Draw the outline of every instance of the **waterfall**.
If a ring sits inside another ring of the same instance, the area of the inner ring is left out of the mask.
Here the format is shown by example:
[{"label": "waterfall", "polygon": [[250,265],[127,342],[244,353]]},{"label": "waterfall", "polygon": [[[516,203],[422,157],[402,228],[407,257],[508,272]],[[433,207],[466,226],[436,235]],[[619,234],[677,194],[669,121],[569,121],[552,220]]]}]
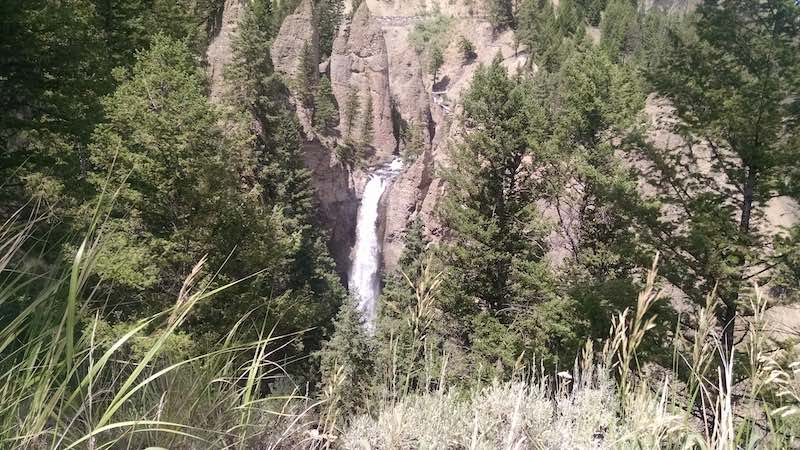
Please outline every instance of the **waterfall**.
[{"label": "waterfall", "polygon": [[376,304],[380,291],[380,279],[379,274],[381,250],[381,243],[378,236],[378,210],[381,197],[386,187],[402,168],[402,160],[396,159],[390,163],[377,169],[370,175],[364,190],[358,212],[355,249],[349,281],[349,290],[358,300],[359,309],[363,314],[367,328],[371,329],[376,315]]}]

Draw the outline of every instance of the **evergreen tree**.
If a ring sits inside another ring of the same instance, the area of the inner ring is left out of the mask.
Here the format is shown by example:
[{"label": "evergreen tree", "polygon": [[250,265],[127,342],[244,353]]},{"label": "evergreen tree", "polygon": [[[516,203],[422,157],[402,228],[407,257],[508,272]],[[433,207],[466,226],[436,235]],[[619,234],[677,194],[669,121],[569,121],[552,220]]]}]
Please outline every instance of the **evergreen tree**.
[{"label": "evergreen tree", "polygon": [[340,418],[348,418],[364,411],[368,403],[371,384],[374,378],[374,342],[366,330],[364,320],[352,299],[343,304],[334,322],[334,331],[331,339],[324,343],[319,353],[322,384],[322,390],[328,398],[327,408],[335,408],[337,414],[332,414]]},{"label": "evergreen tree", "polygon": [[429,65],[429,71],[433,77],[433,82],[435,85],[436,81],[438,72],[444,63],[444,56],[442,50],[439,46],[435,46],[431,51]]},{"label": "evergreen tree", "polygon": [[274,72],[270,51],[270,43],[274,35],[272,3],[266,0],[255,0],[250,2],[243,12],[239,22],[239,30],[233,42],[233,63],[226,66],[225,77],[230,101],[239,109],[248,111],[261,123],[272,129],[271,122],[279,120],[288,110],[288,92],[279,75]]},{"label": "evergreen tree", "polygon": [[482,361],[510,369],[524,350],[527,355],[548,358],[573,351],[574,305],[556,294],[550,269],[546,260],[548,227],[542,220],[536,204],[547,196],[546,184],[539,184],[548,177],[547,129],[545,109],[537,100],[529,102],[525,87],[508,76],[497,58],[492,65],[477,72],[470,89],[464,97],[464,113],[467,129],[465,143],[453,153],[453,168],[445,174],[450,186],[443,208],[443,217],[452,234],[441,255],[448,270],[443,286],[443,308],[464,328],[455,330],[462,340],[469,343],[477,365]]},{"label": "evergreen tree", "polygon": [[[635,282],[640,267],[646,267],[653,255],[638,253],[638,240],[633,226],[638,202],[636,173],[617,155],[620,148],[615,142],[634,126],[639,112],[644,106],[644,98],[638,78],[632,68],[615,64],[604,52],[589,45],[582,45],[564,62],[549,93],[551,121],[554,125],[552,144],[560,156],[558,173],[566,174],[560,180],[566,184],[558,186],[558,178],[551,179],[552,191],[563,193],[555,206],[569,254],[564,263],[565,280],[569,295],[578,302],[580,314],[591,327],[585,333],[592,338],[606,338],[613,316],[634,305],[638,288]],[[657,307],[661,336],[674,328],[667,310]],[[657,342],[650,342],[647,350],[655,351]]]},{"label": "evergreen tree", "polygon": [[556,12],[556,21],[558,28],[562,34],[574,34],[580,29],[582,30],[585,26],[584,16],[581,14],[581,10],[575,2],[579,0],[564,0],[559,2]]},{"label": "evergreen tree", "polygon": [[593,26],[598,26],[601,20],[602,14],[605,9],[608,0],[577,0],[579,9],[582,11],[582,16],[586,18],[589,23]]},{"label": "evergreen tree", "polygon": [[125,79],[106,103],[107,121],[96,128],[89,151],[93,168],[89,179],[100,192],[107,186],[121,186],[107,225],[110,243],[98,261],[98,273],[108,280],[138,290],[151,290],[146,307],[163,308],[172,298],[172,292],[177,292],[183,277],[204,254],[220,249],[225,254],[233,247],[216,246],[215,241],[226,217],[223,213],[235,202],[237,185],[221,147],[224,139],[217,124],[218,117],[206,99],[204,80],[186,46],[163,35],[155,38],[152,49],[140,56],[129,78]]},{"label": "evergreen tree", "polygon": [[218,0],[92,0],[100,19],[100,23],[107,43],[112,67],[130,67],[135,61],[136,52],[148,48],[152,43],[155,36],[162,34],[186,43],[193,53],[199,54],[203,51],[207,40],[208,29],[215,16]]},{"label": "evergreen tree", "polygon": [[359,101],[359,96],[357,90],[351,86],[348,93],[346,104],[345,103],[344,115],[347,126],[345,132],[345,140],[348,141],[352,140],[352,136],[357,120],[361,115],[359,109],[360,106]]},{"label": "evergreen tree", "polygon": [[[645,174],[658,193],[668,215],[654,214],[646,223],[646,238],[665,253],[663,274],[693,301],[701,304],[714,287],[721,304],[717,319],[722,332],[720,343],[726,356],[732,351],[737,318],[742,312],[742,295],[750,282],[759,280],[771,267],[785,264],[784,256],[769,249],[775,234],[761,225],[768,201],[778,195],[795,194],[786,183],[799,155],[797,147],[792,145],[800,118],[800,80],[797,69],[800,65],[800,8],[790,0],[763,1],[731,0],[722,2],[708,1],[698,7],[694,32],[674,34],[674,46],[651,76],[659,93],[672,101],[678,120],[675,131],[684,137],[686,145],[670,152],[648,151],[644,153],[652,167]],[[703,170],[697,145],[706,146],[711,170]]]},{"label": "evergreen tree", "polygon": [[489,21],[494,27],[494,28],[499,30],[514,27],[514,13],[512,0],[491,0],[489,4]]},{"label": "evergreen tree", "polygon": [[[310,171],[304,165],[301,153],[302,138],[300,127],[288,103],[288,91],[273,68],[269,52],[272,33],[270,1],[253,1],[249,6],[240,22],[240,33],[234,44],[234,60],[226,74],[226,80],[231,87],[230,100],[235,110],[248,116],[237,120],[240,129],[245,130],[237,157],[240,176],[249,195],[255,195],[265,215],[277,216],[275,220],[293,239],[290,253],[284,257],[282,269],[279,274],[266,273],[256,281],[271,294],[270,298],[256,297],[248,293],[243,304],[258,302],[270,304],[270,320],[279,320],[283,330],[314,329],[303,336],[303,351],[312,351],[320,345],[321,338],[330,327],[333,315],[346,295],[335,272],[335,268],[327,249],[325,232],[318,220]],[[293,314],[283,315],[290,308]]]},{"label": "evergreen tree", "polygon": [[339,27],[343,19],[344,3],[342,0],[318,0],[316,4],[316,15],[319,38],[319,45],[320,59],[324,60],[332,54],[332,47]]},{"label": "evergreen tree", "polygon": [[[519,16],[519,27],[515,34],[521,43],[526,46],[534,57],[530,59],[529,65],[535,63],[538,67],[551,72],[556,72],[571,50],[571,27],[565,23],[562,15],[557,19],[555,11],[549,0],[526,0],[522,5]],[[562,2],[563,8],[567,8],[566,2]]]},{"label": "evergreen tree", "polygon": [[314,61],[309,44],[307,42],[303,44],[303,49],[301,55],[301,64],[293,84],[294,90],[304,105],[308,107],[311,106],[314,99],[313,95],[316,89],[317,68]]},{"label": "evergreen tree", "polygon": [[425,151],[425,136],[420,121],[413,121],[405,126],[401,133],[401,137],[404,144],[401,154],[401,156],[406,163],[411,163]]},{"label": "evergreen tree", "polygon": [[374,140],[373,111],[373,103],[371,93],[367,93],[366,100],[364,107],[362,119],[363,121],[361,128],[361,130],[357,144],[356,163],[360,164],[361,162],[365,161],[367,149],[372,146],[373,138]]},{"label": "evergreen tree", "polygon": [[314,124],[318,131],[324,132],[335,127],[338,122],[338,111],[336,105],[336,101],[333,95],[330,81],[327,76],[323,76],[320,80],[314,99],[315,103],[314,110]]},{"label": "evergreen tree", "polygon": [[637,11],[637,3],[632,0],[610,0],[603,16],[601,24],[601,47],[613,58],[618,58],[625,55],[630,55],[637,51],[641,46],[641,38],[639,26],[639,15]]},{"label": "evergreen tree", "polygon": [[101,98],[114,88],[100,21],[90,1],[54,2],[38,0],[8,0],[0,4],[0,15],[3,27],[0,31],[0,177],[2,184],[0,191],[0,215],[6,217],[36,196],[60,220],[67,220],[71,210],[85,194],[88,187],[85,183],[86,147],[94,125],[102,118]]}]

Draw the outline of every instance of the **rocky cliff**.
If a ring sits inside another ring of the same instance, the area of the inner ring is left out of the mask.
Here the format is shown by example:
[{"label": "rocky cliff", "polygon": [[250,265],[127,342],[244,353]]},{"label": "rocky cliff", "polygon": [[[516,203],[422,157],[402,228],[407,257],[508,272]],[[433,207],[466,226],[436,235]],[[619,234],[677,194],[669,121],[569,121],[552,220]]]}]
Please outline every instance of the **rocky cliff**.
[{"label": "rocky cliff", "polygon": [[334,42],[330,63],[330,77],[334,95],[339,106],[339,123],[341,135],[356,141],[360,134],[367,125],[372,128],[372,138],[369,144],[373,151],[367,154],[369,164],[386,163],[396,151],[397,142],[395,137],[392,116],[389,77],[389,66],[386,42],[382,31],[371,14],[367,2],[362,2],[350,21],[341,27]]},{"label": "rocky cliff", "polygon": [[[345,19],[338,30],[330,59],[318,66],[330,78],[340,117],[338,128],[331,133],[321,134],[311,127],[311,110],[295,101],[299,118],[306,130],[307,138],[304,147],[304,160],[313,173],[322,218],[331,231],[331,247],[342,274],[349,268],[349,252],[354,242],[356,218],[360,194],[371,166],[381,164],[400,154],[405,156],[405,169],[387,189],[382,200],[379,228],[383,237],[383,261],[386,271],[394,267],[402,251],[405,228],[417,217],[421,219],[430,238],[436,241],[446,233],[437,220],[436,208],[447,187],[440,176],[448,164],[448,150],[459,142],[462,131],[457,119],[460,99],[480,64],[488,64],[499,54],[510,73],[526,64],[528,55],[516,48],[512,31],[496,32],[488,21],[484,3],[471,0],[425,0],[412,6],[402,0],[363,0],[351,17]],[[285,19],[272,45],[272,56],[276,70],[283,74],[290,86],[304,66],[304,58],[309,57],[315,66],[320,62],[312,0],[303,0],[294,12]],[[448,18],[444,41],[444,62],[434,78],[429,69],[425,49],[415,48],[410,39],[418,26],[438,16]],[[213,93],[218,91],[219,68],[225,61],[225,46],[229,44],[229,34],[235,31],[235,16],[241,8],[240,0],[226,0],[221,29],[209,48]],[[556,263],[568,254],[576,224],[571,218],[570,201],[565,201],[559,210],[544,208],[545,214],[560,225],[551,237],[552,259]],[[349,167],[337,159],[336,147],[355,139],[366,123],[371,125],[372,135],[364,167]],[[642,0],[642,8],[688,9],[697,6],[698,0]],[[420,134],[418,154],[406,154],[411,139],[406,133],[412,128]],[[457,43],[462,38],[471,42],[475,49],[474,57],[466,59],[458,49]],[[650,105],[647,113],[658,115],[659,109]],[[776,217],[784,218],[785,212],[776,212]],[[371,116],[363,117],[371,109]]]},{"label": "rocky cliff", "polygon": [[207,49],[206,55],[210,80],[210,95],[213,102],[220,102],[225,89],[224,78],[224,68],[232,59],[232,39],[236,32],[240,16],[246,0],[225,0],[222,8],[217,17],[214,31]]},{"label": "rocky cliff", "polygon": [[[489,63],[499,52],[512,70],[524,62],[525,54],[515,54],[512,33],[494,33],[479,3],[468,0],[422,2],[412,7],[403,1],[365,0],[339,28],[329,62],[319,64],[318,34],[312,0],[303,0],[283,22],[271,46],[272,63],[293,91],[301,70],[318,65],[330,78],[340,117],[338,128],[331,134],[321,134],[312,127],[312,110],[302,102],[292,99],[307,138],[303,146],[304,161],[313,174],[322,221],[330,228],[332,252],[342,274],[346,273],[349,265],[349,252],[354,242],[355,224],[360,194],[371,166],[385,163],[403,151],[409,139],[398,139],[403,130],[418,129],[420,145],[418,154],[407,157],[405,170],[387,190],[382,201],[380,225],[384,238],[384,263],[387,269],[394,266],[402,250],[403,232],[416,216],[422,219],[431,238],[437,239],[444,234],[436,219],[436,206],[445,189],[438,172],[447,164],[447,148],[459,139],[459,125],[452,119],[461,94],[480,63]],[[207,50],[212,98],[217,102],[224,91],[223,68],[231,59],[231,44],[245,0],[227,0],[220,15],[218,29]],[[435,81],[429,72],[424,53],[409,43],[409,35],[419,23],[436,14],[454,18],[449,29],[444,61]],[[367,122],[372,130],[364,167],[349,167],[337,159],[336,147],[357,140]],[[456,48],[456,36],[462,36],[475,44],[477,56],[466,62]],[[316,84],[318,74],[313,72],[311,82]]]}]

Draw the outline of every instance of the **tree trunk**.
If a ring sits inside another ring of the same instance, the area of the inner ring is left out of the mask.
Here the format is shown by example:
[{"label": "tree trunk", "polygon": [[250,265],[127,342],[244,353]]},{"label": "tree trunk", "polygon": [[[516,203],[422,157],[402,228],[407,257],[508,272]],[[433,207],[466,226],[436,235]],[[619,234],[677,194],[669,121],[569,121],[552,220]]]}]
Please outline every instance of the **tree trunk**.
[{"label": "tree trunk", "polygon": [[[746,255],[742,255],[740,270],[727,292],[723,298],[724,308],[720,317],[720,325],[722,326],[721,347],[723,351],[721,356],[723,364],[727,363],[734,350],[736,316],[741,287],[747,267]],[[743,198],[740,221],[738,229],[739,233],[738,241],[748,240],[751,230],[751,219],[754,206],[755,186],[758,174],[755,168],[748,166],[746,170],[746,175],[743,186]],[[727,392],[727,384],[726,373],[722,370],[722,386],[723,392]]]}]

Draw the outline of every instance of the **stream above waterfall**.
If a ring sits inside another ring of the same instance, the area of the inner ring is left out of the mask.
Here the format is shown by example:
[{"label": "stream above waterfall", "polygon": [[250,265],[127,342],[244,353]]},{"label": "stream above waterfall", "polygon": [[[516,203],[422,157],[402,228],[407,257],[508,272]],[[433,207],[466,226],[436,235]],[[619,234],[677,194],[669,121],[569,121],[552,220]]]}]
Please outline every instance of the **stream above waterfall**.
[{"label": "stream above waterfall", "polygon": [[379,274],[381,258],[381,243],[378,235],[379,227],[378,217],[380,200],[386,188],[394,177],[402,171],[402,161],[397,158],[390,163],[380,167],[371,172],[365,186],[359,208],[356,229],[356,242],[349,280],[349,290],[358,301],[358,307],[364,318],[366,327],[372,330],[376,314],[376,304],[380,291],[380,278]]}]

